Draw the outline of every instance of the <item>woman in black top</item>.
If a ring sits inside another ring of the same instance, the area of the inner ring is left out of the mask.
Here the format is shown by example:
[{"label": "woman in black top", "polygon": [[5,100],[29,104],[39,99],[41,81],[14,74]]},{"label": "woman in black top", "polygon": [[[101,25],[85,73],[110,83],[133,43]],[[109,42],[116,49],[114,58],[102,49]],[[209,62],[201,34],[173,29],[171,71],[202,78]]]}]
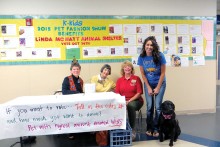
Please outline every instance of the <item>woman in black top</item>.
[{"label": "woman in black top", "polygon": [[62,93],[63,95],[72,94],[83,93],[83,80],[79,77],[81,69],[81,68],[80,64],[77,61],[73,61],[70,68],[71,75],[64,78],[62,86]]},{"label": "woman in black top", "polygon": [[[65,95],[72,94],[83,93],[83,80],[79,77],[81,69],[81,67],[79,63],[75,60],[74,60],[71,65],[70,69],[71,75],[64,78],[62,85],[62,94]],[[69,133],[69,139],[74,139],[74,136],[72,132],[70,135]]]}]

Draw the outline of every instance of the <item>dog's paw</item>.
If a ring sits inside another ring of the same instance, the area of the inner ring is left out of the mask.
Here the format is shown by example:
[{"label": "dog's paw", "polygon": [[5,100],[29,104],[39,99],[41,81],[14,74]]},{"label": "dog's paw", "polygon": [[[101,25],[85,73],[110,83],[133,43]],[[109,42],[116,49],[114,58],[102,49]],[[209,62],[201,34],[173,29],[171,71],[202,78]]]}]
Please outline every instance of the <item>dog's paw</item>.
[{"label": "dog's paw", "polygon": [[170,141],[169,146],[172,147],[173,145],[172,141],[171,143]]},{"label": "dog's paw", "polygon": [[160,143],[161,142],[165,141],[163,139],[159,139]]},{"label": "dog's paw", "polygon": [[178,138],[178,136],[176,137],[174,137],[174,142],[176,142]]}]

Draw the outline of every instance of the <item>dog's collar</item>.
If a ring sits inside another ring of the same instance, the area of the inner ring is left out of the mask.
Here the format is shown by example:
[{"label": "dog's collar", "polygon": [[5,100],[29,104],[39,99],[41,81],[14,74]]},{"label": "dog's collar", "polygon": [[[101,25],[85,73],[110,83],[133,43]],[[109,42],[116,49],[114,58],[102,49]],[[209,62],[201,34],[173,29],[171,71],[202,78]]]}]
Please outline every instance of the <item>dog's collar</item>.
[{"label": "dog's collar", "polygon": [[167,115],[163,114],[163,111],[162,114],[165,119],[171,119],[172,115],[173,114]]}]

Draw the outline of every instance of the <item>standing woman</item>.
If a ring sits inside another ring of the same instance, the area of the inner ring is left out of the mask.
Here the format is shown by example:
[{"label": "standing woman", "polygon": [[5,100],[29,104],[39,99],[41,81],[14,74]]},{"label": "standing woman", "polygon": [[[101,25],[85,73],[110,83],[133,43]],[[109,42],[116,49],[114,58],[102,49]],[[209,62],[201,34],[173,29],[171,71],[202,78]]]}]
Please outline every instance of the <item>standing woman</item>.
[{"label": "standing woman", "polygon": [[[165,76],[166,66],[166,61],[164,55],[159,51],[159,47],[154,36],[148,36],[150,37],[146,38],[143,44],[142,51],[138,59],[138,63],[137,63],[140,67],[140,71],[143,79],[144,81],[144,86],[145,94],[147,105],[147,121],[146,119],[147,125],[147,130],[146,134],[149,136],[159,137],[158,128],[158,120],[161,110],[160,106],[162,102],[166,87],[166,80]],[[154,103],[155,105],[155,110],[156,108],[155,116],[153,119],[154,113]]]},{"label": "standing woman", "polygon": [[143,88],[142,83],[139,77],[135,75],[134,74],[134,68],[131,62],[129,61],[124,61],[126,62],[122,63],[121,69],[121,73],[122,77],[117,80],[116,86],[115,93],[119,93],[121,96],[125,96],[127,109],[129,121],[130,124],[132,129],[132,139],[133,141],[136,137],[135,127],[136,115],[136,111],[140,110],[143,105],[143,99],[141,95],[143,94]]},{"label": "standing woman", "polygon": [[[62,85],[62,94],[65,95],[72,94],[83,93],[83,80],[79,77],[81,69],[81,67],[79,63],[74,59],[72,62],[70,69],[70,73],[72,74],[64,78]],[[69,139],[74,139],[74,136],[72,132],[70,135],[69,133]]]}]

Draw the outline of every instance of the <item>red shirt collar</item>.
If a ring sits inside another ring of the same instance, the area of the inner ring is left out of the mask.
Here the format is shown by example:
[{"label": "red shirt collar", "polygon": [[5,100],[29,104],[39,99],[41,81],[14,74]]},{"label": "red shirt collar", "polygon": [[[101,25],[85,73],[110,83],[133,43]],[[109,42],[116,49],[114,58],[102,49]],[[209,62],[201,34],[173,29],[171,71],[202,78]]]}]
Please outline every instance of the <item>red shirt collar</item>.
[{"label": "red shirt collar", "polygon": [[124,80],[128,80],[133,79],[134,75],[132,74],[129,79],[126,79],[124,75],[123,78]]}]

